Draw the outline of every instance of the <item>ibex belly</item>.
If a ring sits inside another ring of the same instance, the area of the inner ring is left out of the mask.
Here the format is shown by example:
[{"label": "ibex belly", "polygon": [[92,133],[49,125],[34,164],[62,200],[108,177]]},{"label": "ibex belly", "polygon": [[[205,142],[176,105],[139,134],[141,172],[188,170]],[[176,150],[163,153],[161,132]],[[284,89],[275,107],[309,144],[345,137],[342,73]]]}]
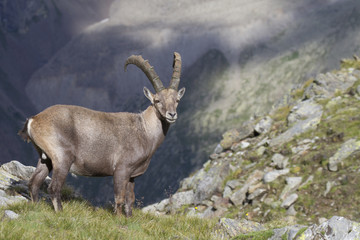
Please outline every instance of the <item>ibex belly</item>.
[{"label": "ibex belly", "polygon": [[101,167],[95,164],[96,165],[86,164],[80,164],[76,162],[72,164],[70,168],[70,173],[72,173],[81,176],[87,176],[91,177],[92,175],[93,177],[110,176],[114,174],[107,168]]}]

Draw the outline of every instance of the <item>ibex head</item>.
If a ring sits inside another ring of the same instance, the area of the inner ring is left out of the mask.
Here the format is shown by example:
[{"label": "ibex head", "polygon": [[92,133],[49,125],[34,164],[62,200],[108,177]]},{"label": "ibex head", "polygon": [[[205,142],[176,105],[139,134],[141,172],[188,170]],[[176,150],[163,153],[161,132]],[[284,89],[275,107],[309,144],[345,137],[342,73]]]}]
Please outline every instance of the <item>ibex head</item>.
[{"label": "ibex head", "polygon": [[152,66],[149,64],[148,60],[144,60],[140,55],[135,56],[135,55],[130,56],[125,63],[125,71],[128,64],[133,64],[140,68],[146,75],[152,84],[156,92],[154,95],[148,88],[144,87],[143,91],[145,96],[149,99],[161,118],[169,123],[174,123],[177,118],[177,114],[176,109],[180,100],[185,92],[185,88],[181,88],[178,92],[178,86],[180,81],[181,69],[181,57],[179,53],[175,52],[174,51],[173,72],[169,87],[165,88],[162,83]]}]

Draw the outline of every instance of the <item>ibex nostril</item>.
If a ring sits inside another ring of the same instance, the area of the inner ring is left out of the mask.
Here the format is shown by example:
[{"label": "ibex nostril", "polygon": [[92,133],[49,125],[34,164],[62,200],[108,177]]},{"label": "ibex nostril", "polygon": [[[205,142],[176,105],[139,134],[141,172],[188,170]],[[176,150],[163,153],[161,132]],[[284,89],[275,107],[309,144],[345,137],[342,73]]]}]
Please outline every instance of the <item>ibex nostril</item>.
[{"label": "ibex nostril", "polygon": [[176,115],[176,113],[169,113],[169,114],[173,119]]}]

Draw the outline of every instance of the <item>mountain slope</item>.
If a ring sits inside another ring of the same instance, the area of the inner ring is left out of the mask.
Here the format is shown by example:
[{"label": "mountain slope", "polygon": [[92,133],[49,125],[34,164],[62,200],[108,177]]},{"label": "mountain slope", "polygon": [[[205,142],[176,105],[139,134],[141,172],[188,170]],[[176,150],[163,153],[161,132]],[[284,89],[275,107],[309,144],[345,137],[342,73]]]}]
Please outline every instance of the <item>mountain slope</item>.
[{"label": "mountain slope", "polygon": [[360,59],[356,56],[354,60],[342,60],[342,69],[318,75],[304,84],[292,89],[290,93],[266,115],[252,120],[233,130],[226,132],[215,151],[201,169],[182,181],[180,189],[168,199],[146,207],[142,211],[160,214],[182,213],[191,216],[197,216],[203,218],[212,218],[227,217],[252,220],[258,222],[265,223],[277,220],[293,224],[298,223],[307,225],[320,222],[333,216],[342,216],[355,221],[359,218],[360,194],[358,189],[360,164],[359,158],[360,144],[358,110],[360,106]]},{"label": "mountain slope", "polygon": [[[118,0],[112,3],[108,20],[103,14],[95,15],[96,23],[82,30],[60,49],[58,44],[45,54],[48,58],[41,58],[41,68],[29,77],[30,71],[15,88],[19,93],[8,99],[23,97],[22,101],[37,108],[19,105],[20,116],[15,121],[11,115],[3,126],[10,125],[8,135],[13,134],[28,114],[21,112],[28,108],[32,114],[56,103],[80,105],[106,111],[142,111],[148,103],[142,94],[142,85],[151,86],[138,68],[129,68],[127,73],[123,73],[123,64],[126,58],[133,54],[141,54],[150,61],[166,85],[171,75],[172,51],[179,51],[183,59],[183,75],[181,85],[188,88],[179,110],[179,120],[171,129],[164,145],[157,151],[147,173],[137,180],[137,195],[146,203],[161,199],[168,192],[173,192],[182,178],[201,166],[223,131],[237,125],[247,119],[254,113],[262,113],[295,83],[299,83],[321,71],[334,68],[336,64],[334,60],[351,54],[359,49],[359,17],[360,2],[355,0],[301,1],[290,2],[283,0],[268,1],[264,0],[249,1],[196,1],[183,0],[173,3],[161,0],[150,3],[141,0],[126,2]],[[79,188],[94,187],[88,198],[103,203],[112,200],[111,180],[89,180],[81,177]],[[26,146],[18,140],[9,147],[6,141],[2,142],[3,148],[13,150],[4,157],[9,160],[15,157],[25,163],[36,164],[27,151],[18,151]],[[33,24],[28,29],[41,29],[44,20]],[[48,16],[56,17],[56,8],[49,8],[54,12]],[[14,103],[4,103],[4,109]],[[85,15],[92,9],[84,8]],[[49,23],[51,27],[53,18],[48,17]],[[57,29],[56,20],[52,29]],[[72,6],[67,1],[64,6]],[[97,194],[99,187],[103,193]],[[69,11],[61,10],[64,15]],[[34,52],[43,52],[36,48]],[[7,76],[14,75],[6,71]],[[25,46],[27,50],[34,48]],[[52,39],[45,41],[52,43]]]}]

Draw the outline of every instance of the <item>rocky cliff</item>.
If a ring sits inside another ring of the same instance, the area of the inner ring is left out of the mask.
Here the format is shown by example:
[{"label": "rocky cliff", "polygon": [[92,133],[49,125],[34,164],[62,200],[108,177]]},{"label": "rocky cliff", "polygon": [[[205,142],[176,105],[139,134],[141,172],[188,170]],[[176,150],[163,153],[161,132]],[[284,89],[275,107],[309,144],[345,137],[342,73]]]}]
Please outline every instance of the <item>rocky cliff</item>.
[{"label": "rocky cliff", "polygon": [[[335,215],[344,216],[351,220],[359,220],[360,193],[359,188],[360,180],[359,176],[360,166],[359,158],[360,148],[359,126],[360,120],[358,112],[360,105],[360,59],[355,56],[353,60],[348,59],[342,60],[341,69],[321,74],[293,88],[268,114],[252,118],[235,129],[225,132],[222,139],[203,167],[181,182],[180,187],[176,193],[158,203],[145,207],[143,211],[160,215],[178,213],[205,218],[223,218],[219,224],[234,230],[234,224],[243,225],[237,220],[230,226],[224,223],[233,219],[241,219],[266,224],[273,222],[284,222],[288,225],[303,224],[301,225],[322,224]],[[314,225],[303,232],[304,239],[315,239],[309,236],[314,229],[324,229],[327,223],[320,226]],[[304,227],[297,226],[295,233]]]}]

